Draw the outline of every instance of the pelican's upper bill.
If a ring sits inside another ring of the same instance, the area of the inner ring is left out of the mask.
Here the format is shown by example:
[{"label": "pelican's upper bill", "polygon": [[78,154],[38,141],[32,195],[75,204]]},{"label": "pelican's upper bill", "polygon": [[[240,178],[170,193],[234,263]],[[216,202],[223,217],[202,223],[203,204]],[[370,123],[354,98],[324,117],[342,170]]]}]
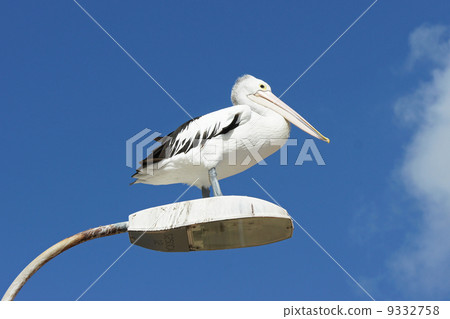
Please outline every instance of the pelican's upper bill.
[{"label": "pelican's upper bill", "polygon": [[271,87],[265,82],[250,75],[244,75],[237,80],[232,90],[231,98],[234,105],[243,104],[249,104],[249,100],[256,104],[267,108],[278,113],[288,121],[307,133],[328,143],[331,141],[317,130],[307,121],[294,110],[277,97],[271,92]]}]

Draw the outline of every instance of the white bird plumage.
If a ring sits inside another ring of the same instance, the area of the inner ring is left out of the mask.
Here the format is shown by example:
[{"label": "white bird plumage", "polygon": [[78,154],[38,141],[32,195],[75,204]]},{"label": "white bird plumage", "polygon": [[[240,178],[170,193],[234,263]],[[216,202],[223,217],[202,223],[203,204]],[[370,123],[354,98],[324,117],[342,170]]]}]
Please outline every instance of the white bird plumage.
[{"label": "white bird plumage", "polygon": [[328,142],[330,142],[299,115],[271,93],[271,88],[267,83],[250,75],[244,75],[238,79],[233,87],[231,97],[233,106],[216,111],[188,121],[171,133],[159,140],[162,144],[142,161],[142,165],[133,176],[136,180],[132,183],[140,183],[156,185],[162,185],[178,183],[192,184],[202,189],[204,196],[208,196],[211,183],[215,195],[221,194],[217,181],[244,171],[280,149],[289,136],[290,128],[289,121],[312,135]]}]

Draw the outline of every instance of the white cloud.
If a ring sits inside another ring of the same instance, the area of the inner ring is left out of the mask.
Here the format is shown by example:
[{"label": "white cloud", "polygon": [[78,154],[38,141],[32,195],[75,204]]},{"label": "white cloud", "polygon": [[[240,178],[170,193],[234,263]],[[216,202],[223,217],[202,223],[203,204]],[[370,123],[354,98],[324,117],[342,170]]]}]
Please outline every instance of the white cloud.
[{"label": "white cloud", "polygon": [[433,62],[433,68],[430,81],[422,84],[415,92],[408,96],[399,99],[395,107],[397,114],[403,119],[414,125],[415,132],[411,141],[407,146],[403,163],[400,172],[406,188],[417,200],[423,213],[416,233],[412,234],[402,251],[395,256],[392,266],[402,288],[406,288],[416,296],[438,298],[450,292],[450,28],[441,26],[421,26],[410,35],[410,43],[411,51],[409,61],[410,68],[420,62]]},{"label": "white cloud", "polygon": [[450,37],[450,29],[446,26],[439,25],[437,26],[422,26],[413,31],[410,35],[409,39],[409,43],[411,51],[408,61],[409,67],[412,68],[414,64],[421,60],[430,60],[435,63],[440,64],[447,64],[450,50],[450,43],[448,40]]}]

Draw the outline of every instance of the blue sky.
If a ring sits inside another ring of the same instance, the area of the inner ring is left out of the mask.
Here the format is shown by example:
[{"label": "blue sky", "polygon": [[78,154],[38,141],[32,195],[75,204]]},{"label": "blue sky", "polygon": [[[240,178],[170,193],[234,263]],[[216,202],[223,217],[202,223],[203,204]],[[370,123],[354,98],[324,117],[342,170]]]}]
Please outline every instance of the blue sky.
[{"label": "blue sky", "polygon": [[[301,166],[293,165],[301,147],[289,147],[289,166],[279,166],[279,153],[269,158],[267,166],[257,166],[221,182],[223,193],[270,199],[251,179],[255,179],[377,300],[449,299],[450,228],[450,185],[448,140],[450,136],[450,98],[445,87],[450,87],[450,4],[447,0],[423,1],[379,1],[303,78],[282,98],[332,140],[330,144],[316,142],[326,166],[307,161]],[[128,220],[128,215],[139,210],[172,202],[186,189],[186,185],[128,187],[133,170],[125,165],[125,141],[145,127],[166,134],[190,118],[71,1],[2,2],[0,25],[2,48],[0,55],[1,199],[3,224],[1,235],[0,290],[5,291],[17,274],[43,250],[67,236],[92,227]],[[240,2],[174,1],[161,3],[152,1],[79,1],[194,117],[231,105],[229,92],[236,78],[246,72],[268,81],[275,94],[281,94],[373,1],[254,1]],[[291,239],[271,245],[235,250],[169,254],[133,247],[83,296],[82,300],[366,300],[370,298],[297,226]],[[19,294],[17,300],[75,300],[129,245],[127,234],[91,241],[65,252],[36,273]],[[309,136],[294,127],[290,136],[302,141]],[[181,200],[199,198],[200,190],[192,188]]]}]

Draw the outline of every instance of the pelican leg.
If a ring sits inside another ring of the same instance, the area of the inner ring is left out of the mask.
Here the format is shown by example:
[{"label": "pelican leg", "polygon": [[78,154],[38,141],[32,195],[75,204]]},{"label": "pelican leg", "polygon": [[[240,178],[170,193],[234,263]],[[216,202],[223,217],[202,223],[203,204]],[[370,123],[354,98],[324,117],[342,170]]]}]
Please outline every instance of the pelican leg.
[{"label": "pelican leg", "polygon": [[216,169],[214,168],[213,168],[209,170],[209,177],[210,181],[213,191],[214,196],[222,196],[222,194],[219,183],[217,177]]},{"label": "pelican leg", "polygon": [[209,188],[206,187],[202,187],[202,197],[205,198],[210,197],[210,192]]}]

